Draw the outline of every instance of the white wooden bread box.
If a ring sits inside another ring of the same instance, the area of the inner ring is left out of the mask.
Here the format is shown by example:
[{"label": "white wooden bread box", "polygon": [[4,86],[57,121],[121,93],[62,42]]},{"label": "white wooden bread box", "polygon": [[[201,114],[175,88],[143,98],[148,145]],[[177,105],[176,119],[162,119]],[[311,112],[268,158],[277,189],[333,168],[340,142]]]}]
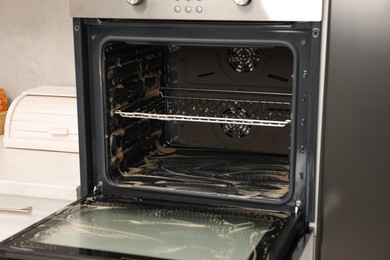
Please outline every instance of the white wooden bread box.
[{"label": "white wooden bread box", "polygon": [[73,87],[47,86],[43,86],[25,91],[12,102],[9,108],[5,122],[4,137],[4,146],[10,148],[17,148],[72,152],[78,153],[78,133],[77,112],[76,89]]}]

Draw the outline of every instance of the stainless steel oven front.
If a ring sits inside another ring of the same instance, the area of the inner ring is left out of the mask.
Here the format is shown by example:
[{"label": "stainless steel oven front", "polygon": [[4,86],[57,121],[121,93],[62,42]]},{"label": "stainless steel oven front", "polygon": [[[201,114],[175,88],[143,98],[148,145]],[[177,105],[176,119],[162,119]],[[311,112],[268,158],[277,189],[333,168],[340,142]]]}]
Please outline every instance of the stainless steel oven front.
[{"label": "stainless steel oven front", "polygon": [[1,253],[10,259],[27,257],[77,259],[81,258],[146,259],[281,259],[291,257],[298,240],[303,236],[314,219],[315,201],[315,169],[316,165],[322,2],[305,0],[241,1],[173,0],[169,1],[131,0],[76,0],[70,2],[74,25],[79,122],[82,199],[3,243]]}]

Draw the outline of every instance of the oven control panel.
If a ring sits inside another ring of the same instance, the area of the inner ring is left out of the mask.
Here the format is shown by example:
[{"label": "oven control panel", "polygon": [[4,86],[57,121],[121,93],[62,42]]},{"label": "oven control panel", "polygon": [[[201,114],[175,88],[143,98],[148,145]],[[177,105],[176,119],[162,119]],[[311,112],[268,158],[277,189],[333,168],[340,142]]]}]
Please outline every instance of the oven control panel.
[{"label": "oven control panel", "polygon": [[199,20],[222,21],[321,21],[322,17],[322,0],[157,0],[70,0],[71,17],[86,18],[116,19],[181,20]]},{"label": "oven control panel", "polygon": [[[252,0],[234,0],[234,1],[237,5],[242,6],[248,5],[251,1]],[[141,3],[143,1],[141,0],[126,0],[129,4],[133,5],[137,5]]]}]

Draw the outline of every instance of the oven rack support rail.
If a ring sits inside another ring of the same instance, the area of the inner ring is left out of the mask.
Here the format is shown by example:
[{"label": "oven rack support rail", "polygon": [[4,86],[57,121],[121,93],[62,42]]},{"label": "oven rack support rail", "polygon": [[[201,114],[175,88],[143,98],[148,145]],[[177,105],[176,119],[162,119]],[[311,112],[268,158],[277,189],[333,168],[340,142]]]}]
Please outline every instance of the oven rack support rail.
[{"label": "oven rack support rail", "polygon": [[128,112],[117,110],[114,113],[122,117],[129,118],[150,119],[166,121],[175,121],[198,122],[238,125],[267,126],[270,127],[284,127],[291,123],[290,114],[290,102],[278,101],[237,100],[209,98],[161,96],[140,107]]}]

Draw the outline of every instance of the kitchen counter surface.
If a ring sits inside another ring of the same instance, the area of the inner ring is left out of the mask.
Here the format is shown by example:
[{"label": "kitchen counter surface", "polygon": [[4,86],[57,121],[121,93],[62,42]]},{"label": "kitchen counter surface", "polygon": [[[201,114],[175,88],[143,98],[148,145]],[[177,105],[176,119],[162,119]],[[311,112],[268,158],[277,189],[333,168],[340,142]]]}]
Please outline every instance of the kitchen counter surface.
[{"label": "kitchen counter surface", "polygon": [[75,201],[77,198],[76,190],[79,185],[79,155],[76,153],[69,153],[31,150],[4,148],[3,141],[3,135],[0,135],[0,194],[52,199]]}]

